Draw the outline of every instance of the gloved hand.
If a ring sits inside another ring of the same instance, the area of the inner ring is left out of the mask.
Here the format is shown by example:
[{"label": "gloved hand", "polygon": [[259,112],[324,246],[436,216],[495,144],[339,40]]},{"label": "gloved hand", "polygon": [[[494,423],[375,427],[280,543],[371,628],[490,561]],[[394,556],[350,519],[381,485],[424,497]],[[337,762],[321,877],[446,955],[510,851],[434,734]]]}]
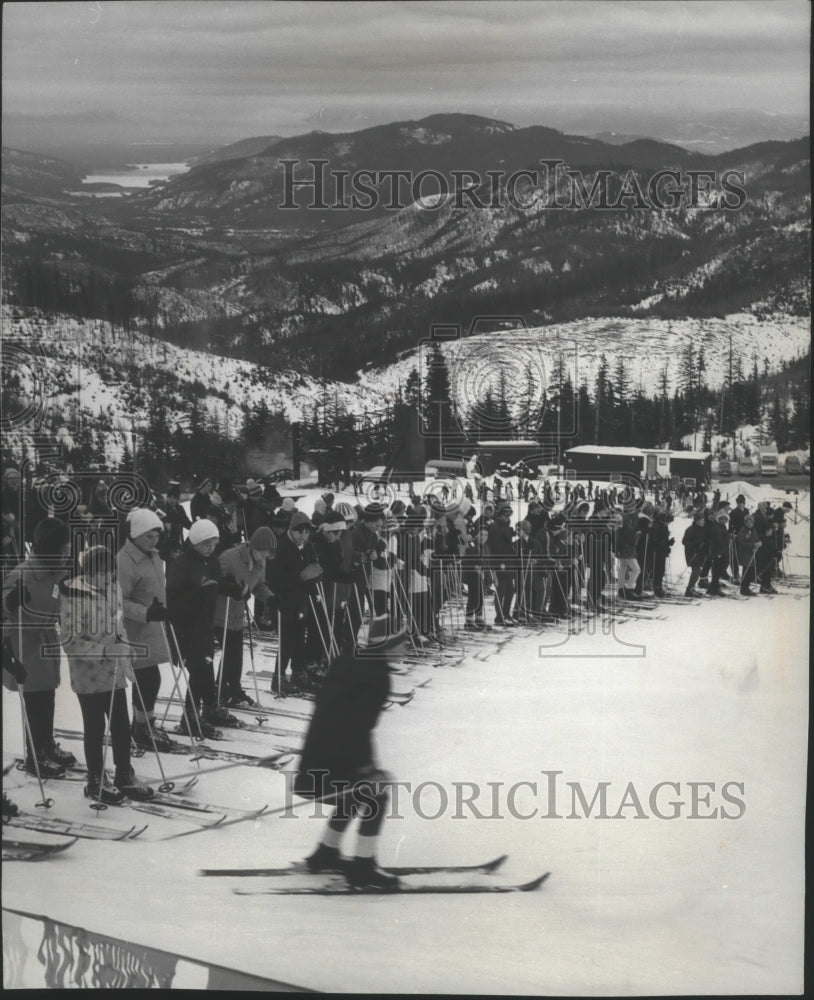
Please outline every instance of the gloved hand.
[{"label": "gloved hand", "polygon": [[18,684],[23,684],[27,676],[25,669],[21,661],[17,659],[12,647],[10,639],[6,638],[3,642],[2,649],[2,663],[3,669],[9,672]]},{"label": "gloved hand", "polygon": [[321,565],[316,562],[309,564],[303,568],[299,575],[301,580],[304,582],[308,582],[317,579],[321,576],[323,571]]},{"label": "gloved hand", "polygon": [[7,594],[5,598],[5,603],[7,608],[12,614],[16,613],[21,606],[28,606],[31,602],[31,593],[24,585],[21,577]]},{"label": "gloved hand", "polygon": [[148,608],[146,614],[146,622],[162,622],[166,620],[167,610],[165,606],[161,603],[157,597],[154,597],[152,604]]}]

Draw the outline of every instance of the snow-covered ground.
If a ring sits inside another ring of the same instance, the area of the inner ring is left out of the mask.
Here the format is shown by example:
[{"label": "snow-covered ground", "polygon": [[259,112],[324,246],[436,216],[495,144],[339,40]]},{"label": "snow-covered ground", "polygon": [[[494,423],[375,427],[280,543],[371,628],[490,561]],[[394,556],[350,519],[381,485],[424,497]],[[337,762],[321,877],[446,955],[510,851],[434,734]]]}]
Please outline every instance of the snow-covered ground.
[{"label": "snow-covered ground", "polygon": [[[507,852],[505,878],[524,880],[549,869],[553,875],[538,892],[502,896],[304,897],[234,895],[237,880],[200,878],[198,868],[283,865],[310,852],[325,822],[306,814],[284,819],[280,814],[175,839],[163,839],[192,826],[118,808],[94,816],[76,783],[49,783],[53,814],[118,825],[150,822],[141,839],[122,842],[79,841],[65,853],[43,862],[4,864],[3,906],[261,977],[329,991],[608,995],[801,993],[803,985],[804,836],[808,709],[808,590],[785,588],[781,596],[662,606],[663,620],[634,619],[615,625],[613,634],[516,633],[489,656],[490,644],[472,645],[458,666],[417,666],[397,687],[430,678],[408,705],[384,712],[377,734],[380,763],[412,789],[399,792],[400,817],[386,820],[379,856],[382,863],[469,863]],[[277,807],[285,804],[286,778],[279,773],[244,766],[205,774],[191,794],[215,804]],[[44,980],[36,943],[15,936],[5,956],[6,985],[39,986]],[[809,576],[809,494],[800,494],[797,524],[789,522],[791,572]],[[4,691],[4,763],[21,745],[18,697]],[[57,697],[57,725],[79,728],[79,711],[65,672]],[[20,806],[33,810],[37,786],[12,770],[6,786]],[[604,781],[607,818],[586,817],[574,785],[590,800]],[[675,582],[685,568],[679,543],[686,521],[677,518],[670,576]],[[466,782],[474,783],[481,819],[455,801]],[[741,483],[750,500],[786,498],[770,488]],[[196,769],[186,757],[164,757],[168,775]],[[141,775],[158,777],[155,760],[136,761]],[[271,669],[270,653],[256,648],[257,669]],[[276,741],[257,734],[245,737],[257,748]],[[558,772],[553,806],[546,772]],[[267,679],[260,679],[261,697],[272,706]],[[272,718],[270,724],[298,728],[292,719]],[[5,940],[17,925],[4,919]]]}]

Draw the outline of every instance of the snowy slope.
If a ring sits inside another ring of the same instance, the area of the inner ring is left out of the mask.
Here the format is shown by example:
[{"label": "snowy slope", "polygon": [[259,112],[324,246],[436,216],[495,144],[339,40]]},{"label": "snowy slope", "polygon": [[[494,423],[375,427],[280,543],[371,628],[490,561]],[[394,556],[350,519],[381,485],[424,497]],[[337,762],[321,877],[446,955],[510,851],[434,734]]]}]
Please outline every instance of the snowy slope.
[{"label": "snowy slope", "polygon": [[[201,879],[200,867],[283,864],[309,853],[324,824],[314,817],[267,818],[171,840],[157,839],[189,827],[152,819],[141,843],[78,842],[68,853],[44,863],[4,865],[3,904],[178,954],[317,989],[347,992],[411,992],[591,995],[665,995],[683,993],[799,993],[802,988],[807,702],[807,591],[789,591],[787,596],[665,607],[666,620],[632,620],[616,626],[614,635],[516,634],[493,656],[473,645],[459,667],[415,668],[415,680],[431,677],[408,706],[388,709],[377,732],[380,761],[414,793],[400,793],[401,817],[386,820],[380,853],[382,863],[476,862],[508,850],[507,877],[525,878],[550,868],[552,876],[541,890],[530,895],[390,898],[237,897],[229,879]],[[284,776],[242,767],[201,777],[194,794],[215,803],[249,806],[285,804]],[[499,818],[455,818],[455,783],[475,782],[482,814],[491,814],[489,782],[499,782]],[[808,574],[810,497],[803,494],[798,524],[789,524],[791,571]],[[589,801],[599,782],[607,782],[608,819],[570,818],[570,782],[581,785]],[[78,786],[51,782],[54,812],[91,818]],[[4,760],[21,745],[16,697],[4,696]],[[65,678],[58,692],[57,724],[78,724],[76,701]],[[558,771],[556,818],[541,819],[549,803],[543,771]],[[11,795],[30,807],[36,788],[29,782]],[[677,544],[669,576],[678,578],[685,567]],[[98,822],[123,822],[127,811],[110,809]],[[754,501],[774,492],[743,483]],[[677,819],[659,819],[655,811],[670,815],[675,801],[684,803]],[[156,765],[144,757],[138,772],[157,776]],[[746,807],[736,819],[739,809],[723,796],[723,786]],[[268,653],[257,648],[258,669],[271,666]],[[507,804],[510,786],[517,785],[513,816]],[[686,521],[679,517],[671,530],[680,539]],[[646,818],[639,818],[630,794],[637,795]],[[450,799],[441,811],[439,786]]]}]

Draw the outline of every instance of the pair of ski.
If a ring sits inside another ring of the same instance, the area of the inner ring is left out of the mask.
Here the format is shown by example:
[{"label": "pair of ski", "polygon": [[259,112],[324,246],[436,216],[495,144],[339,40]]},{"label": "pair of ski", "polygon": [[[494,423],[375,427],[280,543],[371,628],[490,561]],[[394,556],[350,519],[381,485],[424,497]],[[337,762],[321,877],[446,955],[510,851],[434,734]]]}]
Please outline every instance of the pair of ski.
[{"label": "pair of ski", "polygon": [[[165,753],[187,756],[193,761],[202,760],[218,760],[226,762],[243,763],[278,770],[286,765],[298,751],[287,747],[274,748],[274,753],[270,755],[256,755],[240,751],[212,747],[202,742],[193,743],[173,741]],[[69,740],[83,740],[84,734],[75,730],[58,729],[54,731],[59,738]]]},{"label": "pair of ski", "polygon": [[520,883],[514,882],[493,881],[479,877],[495,875],[508,856],[503,855],[481,864],[458,866],[407,866],[385,867],[384,871],[400,878],[399,887],[394,890],[352,887],[346,880],[342,869],[312,875],[303,862],[282,868],[202,869],[200,875],[212,877],[261,877],[274,879],[273,885],[257,888],[233,888],[237,895],[317,895],[322,896],[364,894],[391,895],[414,894],[458,894],[527,892],[539,888],[549,876],[549,871],[532,880]]},{"label": "pair of ski", "polygon": [[127,828],[69,820],[59,819],[39,814],[28,813],[21,811],[16,815],[5,821],[4,826],[29,830],[95,840],[124,840],[137,838],[147,829],[147,825],[139,826],[131,826]]}]

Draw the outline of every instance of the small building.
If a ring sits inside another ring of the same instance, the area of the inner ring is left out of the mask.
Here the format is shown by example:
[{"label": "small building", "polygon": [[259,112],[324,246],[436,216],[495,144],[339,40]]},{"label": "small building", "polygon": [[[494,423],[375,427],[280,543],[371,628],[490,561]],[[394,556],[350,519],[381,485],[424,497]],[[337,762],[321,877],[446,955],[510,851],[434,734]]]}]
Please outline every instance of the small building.
[{"label": "small building", "polygon": [[681,452],[668,449],[582,445],[566,450],[564,454],[566,475],[570,477],[608,480],[627,477],[634,477],[640,480],[655,479],[671,482],[674,478],[695,480],[695,485],[707,485],[711,477],[711,452]]}]

